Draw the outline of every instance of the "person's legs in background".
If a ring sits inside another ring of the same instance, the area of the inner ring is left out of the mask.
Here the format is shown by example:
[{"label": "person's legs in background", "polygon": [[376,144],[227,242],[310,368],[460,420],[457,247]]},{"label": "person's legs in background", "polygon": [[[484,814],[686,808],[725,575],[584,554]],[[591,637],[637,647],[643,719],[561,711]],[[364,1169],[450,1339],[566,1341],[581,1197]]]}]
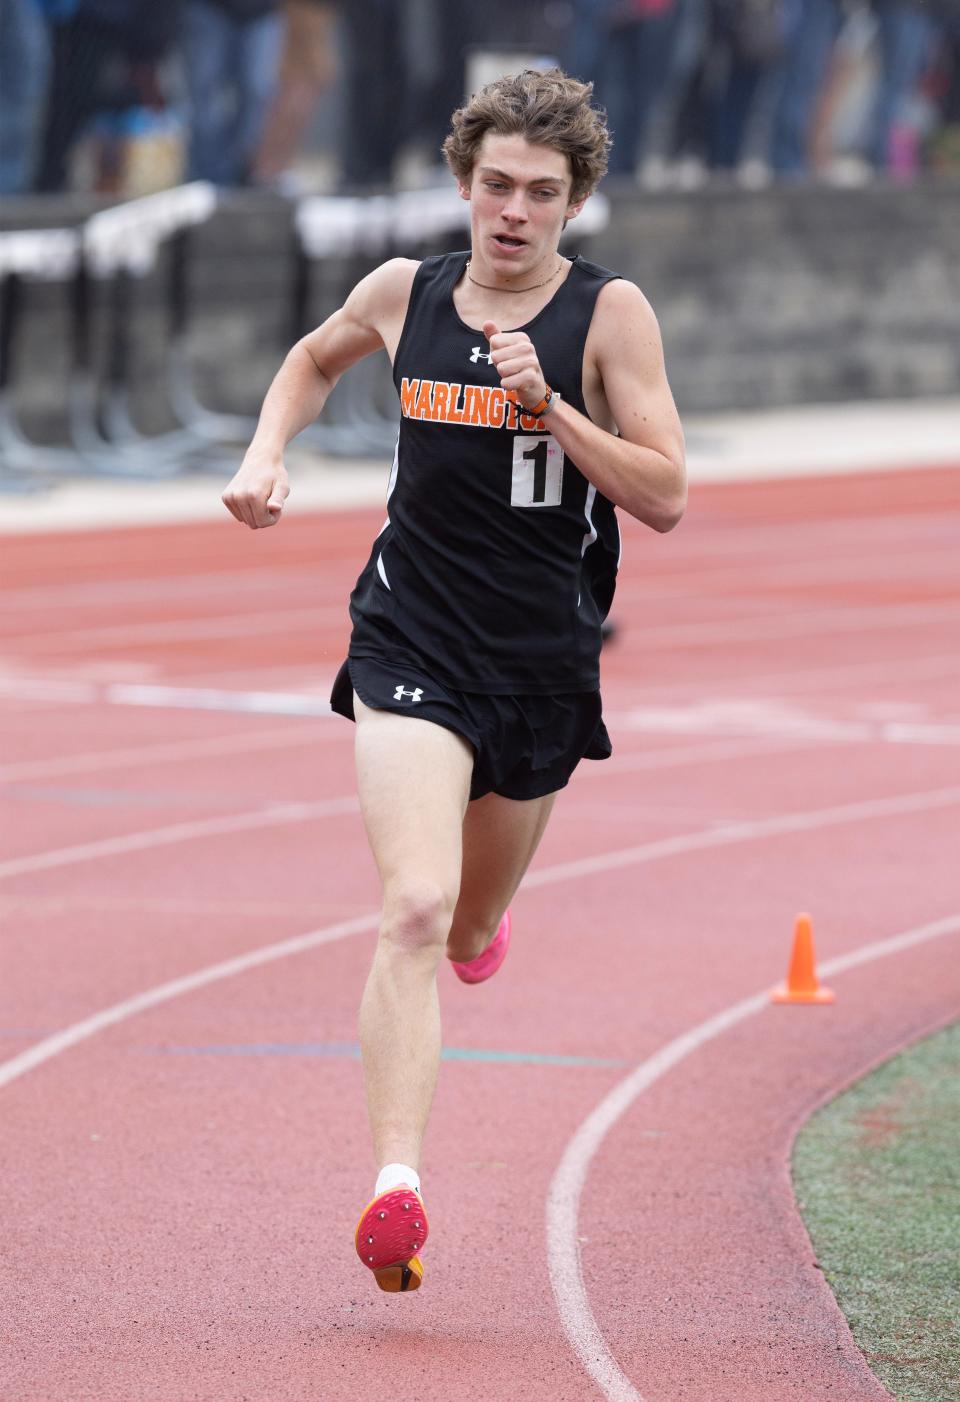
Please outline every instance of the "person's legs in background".
[{"label": "person's legs in background", "polygon": [[350,4],[344,7],[346,47],[346,117],[344,179],[348,187],[386,184],[391,178],[393,160],[407,135],[406,90],[402,65],[396,61],[396,49],[402,16],[397,0],[364,0],[363,4]]},{"label": "person's legs in background", "polygon": [[878,32],[881,67],[871,122],[869,156],[876,170],[888,170],[891,163],[891,141],[905,101],[909,97],[934,54],[935,46],[941,34],[941,26],[927,10],[907,0],[883,0],[878,9]]},{"label": "person's legs in background", "polygon": [[206,0],[187,0],[183,21],[183,50],[184,70],[190,107],[189,179],[204,179],[225,187],[235,183],[237,162],[229,141],[233,122],[232,105],[236,99],[231,87],[236,69],[236,22],[221,7]]},{"label": "person's legs in background", "polygon": [[249,184],[255,157],[271,102],[277,89],[284,38],[284,17],[279,11],[273,11],[258,18],[244,22],[238,28],[235,41],[236,63],[235,78],[236,98],[228,141],[231,163],[232,185]]},{"label": "person's legs in background", "polygon": [[49,63],[47,27],[36,0],[0,0],[0,196],[24,193],[32,188],[47,80]]},{"label": "person's legs in background", "polygon": [[598,57],[596,96],[606,110],[613,143],[608,172],[612,175],[633,175],[637,167],[641,103],[637,77],[639,24],[631,22],[605,29]]},{"label": "person's legs in background", "polygon": [[334,81],[338,60],[336,49],[336,18],[333,5],[323,0],[288,0],[284,8],[286,24],[279,78],[255,159],[253,175],[255,183],[268,186],[277,184],[291,168],[298,146],[322,96]]},{"label": "person's legs in background", "polygon": [[686,75],[677,65],[677,50],[683,34],[685,16],[679,0],[671,0],[668,4],[648,15],[640,24],[636,54],[635,84],[638,100],[636,120],[637,161],[642,169],[651,153],[654,134],[659,132],[667,115],[676,111],[678,89],[686,83]]},{"label": "person's legs in background", "polygon": [[801,0],[787,36],[787,55],[782,66],[779,97],[776,102],[771,137],[771,166],[780,177],[799,178],[809,171],[809,151],[815,108],[823,86],[831,53],[839,30],[841,18],[838,0]]},{"label": "person's legs in background", "polygon": [[711,120],[709,126],[709,164],[713,170],[735,171],[742,157],[744,137],[764,68],[762,64],[751,62],[731,52],[728,56],[729,67],[722,85],[714,95],[711,105]]},{"label": "person's legs in background", "polygon": [[36,187],[42,193],[60,192],[66,187],[70,152],[89,120],[99,109],[102,91],[101,77],[104,64],[117,53],[117,39],[113,29],[99,22],[76,17],[51,26],[51,68]]},{"label": "person's legs in background", "polygon": [[573,0],[570,19],[562,56],[563,70],[583,81],[597,81],[607,13],[611,7],[610,0]]}]

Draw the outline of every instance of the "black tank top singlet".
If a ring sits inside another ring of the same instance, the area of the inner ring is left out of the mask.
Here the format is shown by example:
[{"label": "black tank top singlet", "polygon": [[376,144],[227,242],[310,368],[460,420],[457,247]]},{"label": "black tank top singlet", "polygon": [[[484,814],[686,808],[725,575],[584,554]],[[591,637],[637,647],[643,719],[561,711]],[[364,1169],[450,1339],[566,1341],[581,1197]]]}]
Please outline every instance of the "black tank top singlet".
[{"label": "black tank top singlet", "polygon": [[[428,663],[438,682],[485,695],[595,691],[599,683],[600,625],[612,601],[619,555],[619,532],[613,507],[564,454],[549,432],[549,418],[539,421],[519,409],[503,391],[483,334],[466,326],[455,310],[452,293],[465,268],[467,252],[424,259],[417,271],[393,370],[403,415],[388,490],[388,517],[351,597],[351,656],[382,656],[412,650]],[[523,328],[533,340],[547,383],[579,412],[586,413],[581,384],[584,347],[599,290],[616,274],[577,258],[551,301]]]}]

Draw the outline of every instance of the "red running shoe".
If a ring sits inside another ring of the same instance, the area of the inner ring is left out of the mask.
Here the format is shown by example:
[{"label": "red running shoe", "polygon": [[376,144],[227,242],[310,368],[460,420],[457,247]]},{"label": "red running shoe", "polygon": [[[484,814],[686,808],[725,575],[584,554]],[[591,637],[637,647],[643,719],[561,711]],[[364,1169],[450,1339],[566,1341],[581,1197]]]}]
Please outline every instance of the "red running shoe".
[{"label": "red running shoe", "polygon": [[355,1233],[356,1250],[361,1260],[373,1273],[381,1290],[393,1293],[416,1290],[422,1282],[423,1267],[418,1254],[426,1242],[429,1228],[422,1201],[411,1187],[399,1186],[374,1197],[362,1214]]},{"label": "red running shoe", "polygon": [[493,975],[501,966],[506,956],[509,946],[511,930],[511,914],[508,908],[492,941],[482,953],[473,960],[464,962],[450,961],[457,976],[465,983],[474,984],[484,981]]}]

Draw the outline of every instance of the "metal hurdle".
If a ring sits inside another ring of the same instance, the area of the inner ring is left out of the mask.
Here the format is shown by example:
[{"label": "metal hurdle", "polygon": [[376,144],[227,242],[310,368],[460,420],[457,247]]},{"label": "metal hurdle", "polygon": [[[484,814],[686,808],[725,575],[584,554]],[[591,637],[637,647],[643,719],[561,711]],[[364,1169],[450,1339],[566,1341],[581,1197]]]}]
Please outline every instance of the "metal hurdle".
[{"label": "metal hurdle", "polygon": [[[208,458],[209,444],[247,433],[247,421],[237,429],[232,416],[209,415],[188,395],[189,383],[186,377],[186,232],[209,218],[216,207],[216,188],[208,182],[194,182],[101,211],[86,222],[82,235],[83,258],[75,281],[73,307],[73,366],[70,413],[72,440],[88,470],[123,476],[164,477],[199,468],[219,469],[225,462]],[[179,426],[161,434],[145,435],[136,427],[131,408],[131,323],[134,315],[136,284],[156,268],[161,247],[169,239],[176,245],[169,266],[165,299],[170,337],[167,349],[167,390]],[[107,288],[107,365],[102,391],[92,347],[92,285],[98,282]],[[220,431],[212,433],[210,420]]]},{"label": "metal hurdle", "polygon": [[51,478],[67,470],[76,470],[78,461],[76,454],[61,447],[40,445],[31,441],[22,429],[17,415],[13,392],[17,350],[24,317],[26,284],[31,281],[58,282],[65,286],[76,276],[81,263],[81,240],[77,231],[70,229],[50,229],[0,233],[0,491],[27,491],[48,485]]},{"label": "metal hurdle", "polygon": [[[394,202],[390,196],[360,197],[318,196],[299,201],[294,214],[294,269],[290,323],[294,341],[311,329],[309,313],[317,287],[317,272],[325,275],[321,291],[325,317],[339,305],[350,288],[388,256]],[[344,456],[359,456],[391,450],[397,435],[397,427],[375,409],[377,389],[383,378],[383,367],[370,360],[356,366],[337,388],[322,421],[314,424],[301,436],[303,440],[322,451]]]}]

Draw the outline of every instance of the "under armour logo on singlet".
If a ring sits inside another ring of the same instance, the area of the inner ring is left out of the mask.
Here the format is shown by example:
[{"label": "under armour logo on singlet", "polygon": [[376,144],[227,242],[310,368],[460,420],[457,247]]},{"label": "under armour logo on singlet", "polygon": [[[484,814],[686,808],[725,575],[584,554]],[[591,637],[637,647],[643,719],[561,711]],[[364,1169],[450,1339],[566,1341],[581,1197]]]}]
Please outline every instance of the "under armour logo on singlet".
[{"label": "under armour logo on singlet", "polygon": [[395,689],[394,696],[394,700],[401,701],[409,697],[411,704],[417,704],[421,699],[424,691],[419,687],[409,691],[404,688],[403,684],[398,684]]},{"label": "under armour logo on singlet", "polygon": [[471,363],[475,364],[483,358],[490,365],[492,357],[490,353],[484,353],[480,344],[472,348],[472,352],[470,358]]}]

